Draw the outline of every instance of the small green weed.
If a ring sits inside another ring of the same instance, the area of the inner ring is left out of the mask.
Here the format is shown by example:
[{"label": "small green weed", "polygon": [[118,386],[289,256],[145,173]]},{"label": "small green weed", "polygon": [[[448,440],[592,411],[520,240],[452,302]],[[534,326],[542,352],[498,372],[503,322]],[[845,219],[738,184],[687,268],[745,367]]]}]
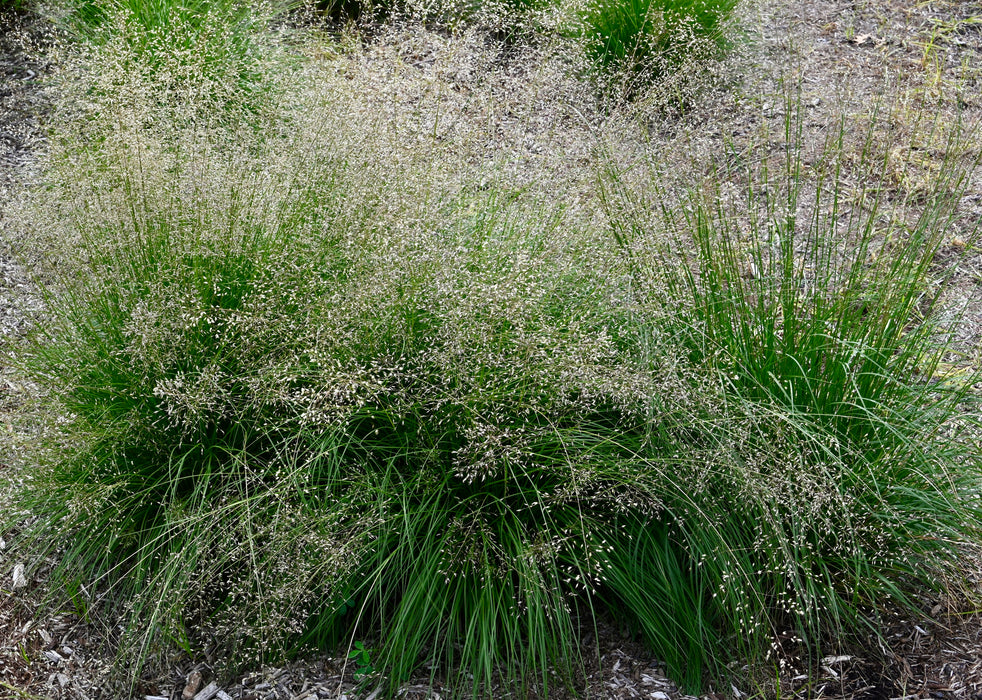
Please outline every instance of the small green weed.
[{"label": "small green weed", "polygon": [[356,665],[354,676],[356,680],[361,680],[373,674],[375,670],[371,663],[371,656],[372,650],[366,648],[362,641],[355,641],[347,657],[354,661]]},{"label": "small green weed", "polygon": [[91,625],[92,619],[90,615],[91,607],[88,593],[85,589],[84,585],[78,580],[67,580],[63,583],[66,596],[71,605],[73,614],[86,623]]}]

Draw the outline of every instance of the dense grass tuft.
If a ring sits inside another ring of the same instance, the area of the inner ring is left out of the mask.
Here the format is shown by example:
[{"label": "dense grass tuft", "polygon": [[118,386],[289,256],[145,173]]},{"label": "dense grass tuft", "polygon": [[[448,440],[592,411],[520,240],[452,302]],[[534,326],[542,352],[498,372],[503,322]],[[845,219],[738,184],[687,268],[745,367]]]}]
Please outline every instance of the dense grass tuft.
[{"label": "dense grass tuft", "polygon": [[[634,522],[636,547],[626,561],[635,578],[613,578],[613,588],[658,654],[682,677],[697,683],[701,666],[718,674],[721,659],[759,657],[778,633],[789,632],[813,650],[878,628],[877,614],[886,600],[916,609],[912,592],[945,587],[953,578],[940,575],[959,554],[960,543],[978,541],[980,517],[976,496],[981,464],[977,453],[979,397],[969,383],[949,374],[942,361],[950,347],[951,318],[937,312],[952,267],[937,263],[957,218],[957,206],[976,164],[960,161],[960,136],[955,129],[931,194],[891,203],[881,191],[849,191],[840,140],[806,173],[790,116],[787,157],[776,176],[767,170],[718,173],[675,204],[662,192],[652,201],[634,196],[612,173],[607,201],[615,236],[657,308],[665,310],[649,332],[719,379],[725,403],[692,435],[714,453],[683,486],[663,496],[670,527]],[[887,166],[870,146],[858,167]],[[668,242],[651,241],[652,228],[668,231]],[[745,193],[724,183],[746,182]]]},{"label": "dense grass tuft", "polygon": [[679,82],[676,73],[694,71],[700,62],[722,54],[730,44],[729,24],[739,0],[593,0],[582,15],[584,46],[587,56],[603,82],[629,97],[659,82]]},{"label": "dense grass tuft", "polygon": [[[237,2],[225,0],[194,0],[190,2],[173,2],[169,0],[72,0],[49,8],[53,20],[76,39],[93,47],[93,52],[102,52],[103,59],[111,63],[126,61],[128,73],[149,73],[154,79],[184,91],[212,91],[215,105],[235,94],[252,94],[252,102],[262,101],[253,94],[268,87],[262,58],[271,23],[301,4],[292,0],[274,0],[270,2]],[[232,106],[239,106],[246,101],[232,96]],[[189,97],[182,95],[175,98],[186,102]]]},{"label": "dense grass tuft", "polygon": [[382,214],[345,165],[349,153],[318,147],[320,134],[304,133],[269,144],[251,132],[235,135],[239,143],[148,139],[143,128],[124,126],[103,146],[65,144],[63,199],[45,196],[41,203],[59,223],[44,233],[57,261],[57,292],[48,298],[51,320],[39,329],[24,363],[34,376],[44,377],[65,416],[63,450],[34,480],[18,510],[38,514],[25,534],[35,548],[56,547],[56,579],[65,590],[98,590],[129,613],[134,669],[167,638],[217,643],[244,661],[271,657],[302,644],[370,639],[390,688],[422,664],[477,693],[499,673],[529,687],[574,682],[578,624],[590,624],[588,596],[602,574],[608,514],[626,506],[655,508],[619,462],[629,456],[610,431],[651,380],[630,371],[628,339],[616,335],[618,278],[604,270],[617,261],[587,237],[568,238],[556,218],[512,220],[511,204],[498,198],[446,203],[440,224],[406,227]]}]

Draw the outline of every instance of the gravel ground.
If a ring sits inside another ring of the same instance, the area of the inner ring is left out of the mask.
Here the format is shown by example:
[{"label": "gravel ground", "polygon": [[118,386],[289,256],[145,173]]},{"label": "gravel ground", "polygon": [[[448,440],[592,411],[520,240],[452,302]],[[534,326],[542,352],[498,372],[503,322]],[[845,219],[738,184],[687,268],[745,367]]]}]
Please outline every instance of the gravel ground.
[{"label": "gravel ground", "polygon": [[[654,133],[653,140],[713,151],[727,139],[738,141],[781,117],[781,77],[792,65],[802,78],[807,139],[818,140],[841,113],[862,127],[873,98],[891,92],[899,105],[977,124],[982,110],[982,3],[973,2],[803,0],[789,3],[765,2],[749,13],[760,39],[740,60],[749,77],[739,89],[714,92],[672,127]],[[52,616],[40,614],[44,570],[34,571],[31,580],[19,578],[0,543],[0,698],[110,699],[127,697],[208,700],[212,698],[295,699],[372,697],[371,687],[359,689],[344,658],[322,656],[260,671],[219,685],[213,674],[217,659],[174,656],[164,673],[128,690],[112,683],[112,634],[98,624],[98,603],[84,620],[69,610]],[[966,601],[924,600],[924,609],[935,621],[888,618],[887,647],[853,645],[807,669],[790,639],[775,651],[776,671],[751,694],[786,697],[895,699],[934,698],[952,699],[982,698],[982,620]],[[44,148],[45,97],[41,81],[50,68],[40,60],[43,26],[22,17],[0,16],[0,436],[0,478],[15,484],[24,447],[38,428],[31,414],[39,389],[23,381],[4,359],[42,309],[38,293],[6,243],[17,237],[4,215],[18,185],[38,179],[36,157]],[[600,666],[585,669],[590,698],[687,698],[664,676],[664,668],[614,626],[601,626],[596,640],[586,639],[584,645],[600,649]],[[982,255],[964,257],[948,298],[967,308],[957,333],[969,363],[978,363],[982,333]],[[440,697],[442,686],[417,678],[404,686],[406,698]],[[982,216],[982,183],[976,182],[964,204],[966,226]],[[400,57],[400,47],[380,42],[369,68],[384,71],[386,56]],[[439,59],[418,62],[422,78],[441,80]],[[436,52],[447,42],[419,30],[414,40]],[[966,556],[966,577],[979,582],[975,557]],[[509,124],[531,123],[517,119],[497,125],[499,138],[509,139]],[[890,116],[890,128],[903,131],[905,111]],[[706,700],[749,693],[747,688],[706,695]],[[533,156],[539,147],[528,134],[519,137]],[[961,230],[953,230],[950,253],[958,253]],[[497,688],[495,696],[507,697],[508,688]]]},{"label": "gravel ground", "polygon": [[[44,109],[44,98],[39,88],[45,69],[37,58],[35,38],[39,38],[38,25],[23,18],[0,16],[0,231],[4,230],[4,214],[18,183],[29,182],[36,174],[35,155],[44,140],[40,122]],[[33,309],[31,298],[29,275],[14,259],[4,237],[0,237],[0,345],[9,337],[20,335],[25,329],[27,320]]]}]

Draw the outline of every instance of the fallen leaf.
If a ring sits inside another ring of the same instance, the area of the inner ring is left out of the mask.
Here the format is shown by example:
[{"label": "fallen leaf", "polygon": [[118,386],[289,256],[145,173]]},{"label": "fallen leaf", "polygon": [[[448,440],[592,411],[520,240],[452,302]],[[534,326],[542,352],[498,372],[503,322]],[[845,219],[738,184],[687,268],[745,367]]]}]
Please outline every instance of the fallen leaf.
[{"label": "fallen leaf", "polygon": [[24,564],[16,564],[12,573],[12,584],[14,589],[18,589],[26,587],[28,584],[28,580],[26,576]]}]

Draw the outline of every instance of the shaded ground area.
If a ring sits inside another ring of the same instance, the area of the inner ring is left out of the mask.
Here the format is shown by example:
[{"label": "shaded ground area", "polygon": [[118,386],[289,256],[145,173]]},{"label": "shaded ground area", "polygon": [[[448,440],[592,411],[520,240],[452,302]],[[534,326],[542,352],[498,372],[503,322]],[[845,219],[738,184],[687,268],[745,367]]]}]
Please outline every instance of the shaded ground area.
[{"label": "shaded ground area", "polygon": [[[658,123],[636,149],[677,148],[714,153],[728,143],[735,148],[766,126],[780,133],[784,90],[779,76],[800,78],[806,143],[820,143],[844,113],[854,133],[873,128],[896,134],[914,133],[926,118],[977,124],[982,108],[982,4],[975,2],[858,2],[806,0],[792,3],[766,3],[748,11],[745,22],[753,40],[731,69],[746,76],[731,89],[710,91],[705,100],[667,126]],[[844,644],[838,655],[812,660],[789,639],[777,636],[772,670],[759,676],[757,688],[725,688],[710,696],[843,697],[874,700],[926,698],[982,698],[982,621],[971,600],[922,600],[924,611],[934,622],[893,617],[885,610],[885,646],[874,640]],[[43,149],[43,116],[46,102],[40,83],[48,68],[39,61],[38,45],[45,41],[41,25],[19,17],[0,17],[0,434],[0,479],[14,484],[22,475],[24,449],[37,425],[30,415],[36,388],[20,380],[5,358],[41,307],[28,275],[3,241],[13,239],[5,213],[17,184],[36,179],[35,155]],[[107,681],[112,662],[110,634],[98,625],[99,601],[82,591],[77,609],[40,617],[42,566],[32,580],[22,580],[5,560],[0,576],[0,698],[117,699],[125,692]],[[174,656],[166,673],[133,690],[137,698],[298,698],[370,697],[372,688],[358,690],[354,664],[341,657],[317,657],[217,684],[214,671],[223,662],[205,653],[196,658]],[[522,65],[466,63],[452,40],[415,28],[381,38],[371,52],[352,58],[351,74],[370,80],[409,64],[417,79],[446,87],[447,101],[467,92],[497,85],[501,102],[513,83],[529,76]],[[665,677],[661,665],[612,623],[597,629],[597,639],[583,639],[587,648],[600,648],[602,667],[586,668],[589,697],[673,699],[685,696]],[[544,105],[503,110],[488,135],[489,147],[517,142],[515,168],[520,171],[524,159],[542,158],[549,141],[548,109],[565,98],[546,92]],[[946,295],[966,312],[957,329],[964,355],[951,360],[968,371],[978,367],[982,332],[982,256],[967,256]],[[891,168],[896,188],[912,188],[930,174],[929,159],[898,158]],[[961,237],[982,215],[982,183],[976,182],[964,206],[964,218],[952,234],[951,251],[965,245]],[[405,684],[406,698],[436,697],[441,688],[420,677]],[[890,110],[872,123],[872,101],[888,94]],[[966,557],[966,577],[979,583],[975,557]],[[589,145],[572,143],[568,149],[586,159]],[[500,71],[475,78],[471,69]],[[495,695],[508,696],[508,688],[498,688]]]}]

